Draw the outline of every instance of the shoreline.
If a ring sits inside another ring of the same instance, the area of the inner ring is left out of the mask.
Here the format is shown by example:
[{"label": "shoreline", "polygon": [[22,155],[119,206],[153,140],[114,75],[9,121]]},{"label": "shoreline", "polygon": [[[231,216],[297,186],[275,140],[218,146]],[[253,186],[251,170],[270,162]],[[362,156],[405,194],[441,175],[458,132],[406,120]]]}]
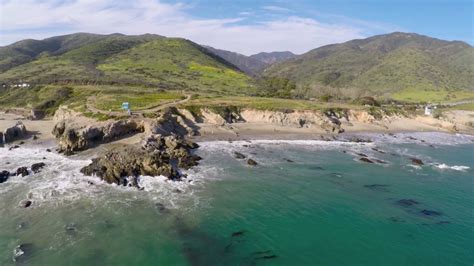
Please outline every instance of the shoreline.
[{"label": "shoreline", "polygon": [[[333,140],[339,137],[355,135],[360,136],[366,134],[387,134],[406,133],[429,132],[437,132],[449,134],[461,134],[474,136],[474,130],[471,128],[463,128],[456,131],[449,130],[438,122],[442,120],[431,121],[435,119],[428,117],[414,117],[410,118],[399,118],[388,121],[358,122],[347,123],[343,122],[344,133],[329,133],[321,127],[316,126],[306,127],[297,127],[286,125],[279,125],[275,123],[241,122],[220,125],[208,123],[195,123],[198,135],[186,137],[190,140],[197,142],[219,141],[274,140]],[[20,121],[25,125],[29,133],[26,137],[8,144],[15,145],[21,142],[25,145],[40,146],[54,150],[58,146],[58,141],[52,133],[56,121],[52,119],[32,120],[26,119],[22,116],[9,113],[4,113],[0,112],[0,132]],[[103,152],[112,147],[119,145],[135,145],[140,143],[144,138],[146,133],[136,133],[108,143],[99,144],[75,155],[82,158],[95,156]],[[464,115],[469,118],[474,116],[473,114],[469,113]],[[32,139],[34,135],[38,139]]]}]

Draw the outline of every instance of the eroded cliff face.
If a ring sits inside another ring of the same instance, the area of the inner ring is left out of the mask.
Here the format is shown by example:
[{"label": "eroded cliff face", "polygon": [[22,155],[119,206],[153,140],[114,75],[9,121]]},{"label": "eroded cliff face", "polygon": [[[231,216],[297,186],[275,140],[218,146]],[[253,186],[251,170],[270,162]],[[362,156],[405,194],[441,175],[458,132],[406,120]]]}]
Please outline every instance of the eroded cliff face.
[{"label": "eroded cliff face", "polygon": [[117,120],[97,121],[93,119],[85,117],[81,114],[62,106],[55,114],[54,119],[56,123],[52,133],[58,140],[58,151],[67,154],[85,150],[95,145],[109,142],[136,134],[144,132],[146,136],[157,134],[165,136],[170,135],[184,136],[197,134],[193,123],[182,116],[174,110],[165,111],[156,118],[133,118]]}]

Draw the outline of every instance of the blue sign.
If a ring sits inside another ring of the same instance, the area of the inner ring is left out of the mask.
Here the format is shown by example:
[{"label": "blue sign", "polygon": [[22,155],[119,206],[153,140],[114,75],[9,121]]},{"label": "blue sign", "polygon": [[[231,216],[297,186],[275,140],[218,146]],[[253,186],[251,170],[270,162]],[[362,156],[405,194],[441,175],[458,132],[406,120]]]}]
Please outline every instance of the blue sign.
[{"label": "blue sign", "polygon": [[125,110],[130,110],[130,107],[128,102],[123,102],[122,105],[122,109]]}]

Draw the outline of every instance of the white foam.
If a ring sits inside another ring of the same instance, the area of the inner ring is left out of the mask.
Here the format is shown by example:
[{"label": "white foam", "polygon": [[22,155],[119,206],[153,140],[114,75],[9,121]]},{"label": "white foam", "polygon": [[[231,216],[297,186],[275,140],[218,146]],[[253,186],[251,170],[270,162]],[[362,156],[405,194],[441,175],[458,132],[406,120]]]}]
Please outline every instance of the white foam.
[{"label": "white foam", "polygon": [[[96,177],[85,176],[79,172],[81,168],[89,164],[92,160],[87,160],[64,156],[53,152],[47,152],[46,148],[36,147],[21,147],[10,151],[6,148],[0,148],[0,170],[6,170],[13,172],[19,167],[25,166],[29,168],[34,163],[43,162],[47,165],[38,174],[30,173],[29,177],[11,176],[8,181],[0,185],[0,194],[15,191],[15,195],[11,194],[17,200],[29,199],[34,201],[34,206],[39,206],[45,204],[64,204],[86,198],[124,201],[136,197],[142,197],[163,202],[168,207],[177,206],[182,198],[194,195],[193,187],[194,183],[190,183],[185,180],[181,182],[171,182],[164,177],[152,177],[144,176],[139,178],[139,183],[146,192],[132,188],[108,184]],[[194,181],[201,176],[192,176]]]},{"label": "white foam", "polygon": [[406,133],[384,134],[375,133],[353,134],[356,136],[370,137],[375,143],[379,143],[388,144],[386,143],[399,144],[414,143],[422,145],[451,145],[470,144],[474,144],[474,136],[462,134],[454,134],[438,132],[404,132]]},{"label": "white foam", "polygon": [[443,164],[435,164],[434,166],[439,169],[445,170],[446,169],[460,171],[464,172],[470,169],[470,167],[469,166],[465,166],[459,165],[450,166],[446,164],[442,163]]}]

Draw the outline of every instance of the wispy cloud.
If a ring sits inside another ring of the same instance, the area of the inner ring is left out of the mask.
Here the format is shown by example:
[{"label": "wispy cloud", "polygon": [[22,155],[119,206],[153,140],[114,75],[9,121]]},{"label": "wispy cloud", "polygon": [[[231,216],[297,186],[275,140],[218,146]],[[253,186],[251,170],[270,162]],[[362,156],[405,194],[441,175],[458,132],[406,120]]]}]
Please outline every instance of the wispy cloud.
[{"label": "wispy cloud", "polygon": [[364,37],[370,27],[361,23],[356,26],[336,22],[324,23],[315,19],[298,16],[282,16],[262,21],[249,21],[244,19],[251,13],[242,13],[235,17],[215,19],[198,19],[191,14],[192,8],[181,3],[171,4],[153,0],[122,1],[108,0],[21,0],[0,0],[0,45],[5,45],[21,39],[30,38],[43,38],[55,35],[77,32],[138,34],[153,33],[173,37],[181,37],[190,39],[198,43],[247,54],[251,54],[262,51],[289,50],[298,53],[302,53],[319,46],[331,43],[347,41],[351,39]]},{"label": "wispy cloud", "polygon": [[268,11],[279,12],[291,12],[291,10],[287,8],[281,7],[279,6],[270,5],[266,6],[264,6],[261,8]]}]

